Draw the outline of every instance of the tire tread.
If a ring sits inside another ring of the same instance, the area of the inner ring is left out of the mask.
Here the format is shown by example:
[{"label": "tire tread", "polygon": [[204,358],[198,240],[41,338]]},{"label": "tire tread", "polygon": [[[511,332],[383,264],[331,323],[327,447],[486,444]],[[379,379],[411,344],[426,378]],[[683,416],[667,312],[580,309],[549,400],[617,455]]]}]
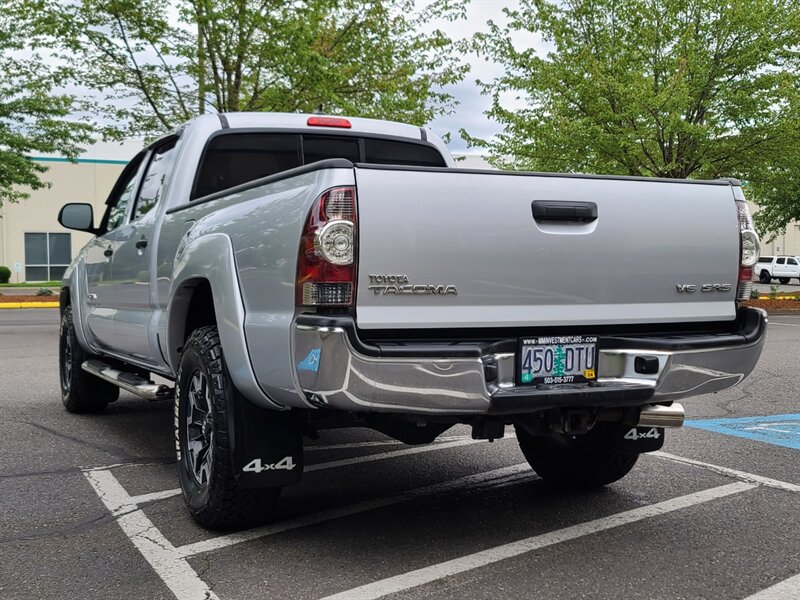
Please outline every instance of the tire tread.
[{"label": "tire tread", "polygon": [[604,486],[622,478],[630,472],[637,462],[639,454],[626,451],[617,440],[615,428],[598,425],[587,434],[573,438],[563,435],[532,436],[520,427],[516,428],[520,449],[532,468],[545,482],[556,487],[566,489],[590,489]]},{"label": "tire tread", "polygon": [[68,412],[77,414],[96,413],[102,412],[110,402],[116,401],[119,396],[119,387],[109,382],[103,380],[83,370],[80,364],[94,357],[80,346],[75,332],[73,315],[71,306],[67,306],[63,311],[59,339],[59,378],[62,370],[61,360],[63,351],[61,338],[65,334],[71,337],[72,355],[72,369],[70,389],[67,393],[59,380],[59,385],[64,406]]},{"label": "tire tread", "polygon": [[[207,369],[212,391],[211,404],[214,415],[215,447],[207,500],[199,507],[188,506],[193,518],[202,526],[212,529],[227,529],[263,523],[272,516],[281,488],[255,489],[242,489],[237,482],[230,453],[226,394],[235,393],[224,363],[221,344],[216,326],[206,326],[197,329],[190,335],[184,347],[184,356],[189,352],[194,352]],[[180,385],[185,364],[182,359],[176,379],[176,439],[178,439],[177,406],[181,397]],[[181,480],[184,495],[191,494]],[[179,459],[178,465],[182,470],[185,464]],[[186,477],[192,477],[192,473],[185,473]]]}]

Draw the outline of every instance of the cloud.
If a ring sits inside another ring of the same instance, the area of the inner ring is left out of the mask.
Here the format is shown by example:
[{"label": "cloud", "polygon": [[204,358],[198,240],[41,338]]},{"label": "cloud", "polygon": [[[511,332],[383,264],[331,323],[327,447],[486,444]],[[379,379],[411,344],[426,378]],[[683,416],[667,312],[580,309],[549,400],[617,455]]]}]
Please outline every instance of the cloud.
[{"label": "cloud", "polygon": [[[439,116],[428,125],[433,132],[440,136],[451,133],[451,140],[447,147],[453,152],[484,153],[482,149],[468,148],[466,142],[459,137],[458,132],[461,128],[465,129],[470,135],[484,139],[490,139],[502,131],[502,126],[484,114],[491,108],[491,97],[482,94],[475,81],[490,82],[502,74],[504,70],[503,66],[495,62],[483,59],[472,53],[462,57],[470,66],[470,70],[465,79],[458,83],[445,88],[459,103],[453,114]],[[488,32],[487,22],[491,20],[501,26],[508,21],[502,9],[517,9],[520,3],[515,0],[473,0],[467,11],[467,17],[464,21],[450,22],[435,22],[430,24],[430,29],[439,28],[454,39],[463,39],[472,37],[476,32]],[[514,32],[511,38],[517,50],[535,48],[539,54],[549,49],[539,35],[526,32]],[[502,98],[505,105],[511,108],[525,106],[525,101],[516,99],[515,94],[504,94]]]},{"label": "cloud", "polygon": [[[500,125],[484,114],[491,106],[491,98],[480,94],[480,90],[471,77],[449,87],[445,89],[460,103],[452,114],[439,116],[427,126],[440,137],[450,133],[451,137],[448,147],[453,152],[466,152],[468,148],[466,142],[461,139],[458,132],[463,128],[472,136],[488,140],[501,131]],[[482,153],[481,149],[471,149],[469,153]]]}]

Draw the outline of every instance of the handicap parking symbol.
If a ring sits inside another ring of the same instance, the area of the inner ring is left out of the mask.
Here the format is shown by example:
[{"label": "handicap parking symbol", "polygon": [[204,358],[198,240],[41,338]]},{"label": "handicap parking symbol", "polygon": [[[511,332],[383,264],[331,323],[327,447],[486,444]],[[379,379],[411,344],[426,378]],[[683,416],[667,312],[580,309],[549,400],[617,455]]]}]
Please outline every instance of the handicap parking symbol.
[{"label": "handicap parking symbol", "polygon": [[299,370],[305,370],[314,372],[318,372],[320,359],[321,349],[316,347],[315,349],[311,349],[304,359],[296,365]]},{"label": "handicap parking symbol", "polygon": [[692,427],[772,444],[795,449],[800,449],[800,414],[782,414],[753,417],[713,419],[687,420],[684,425]]}]

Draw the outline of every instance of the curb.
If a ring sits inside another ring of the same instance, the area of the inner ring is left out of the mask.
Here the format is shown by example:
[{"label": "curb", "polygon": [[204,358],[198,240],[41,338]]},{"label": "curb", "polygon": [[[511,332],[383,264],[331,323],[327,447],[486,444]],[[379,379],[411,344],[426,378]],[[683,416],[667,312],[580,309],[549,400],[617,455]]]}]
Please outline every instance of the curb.
[{"label": "curb", "polygon": [[17,309],[40,308],[58,308],[61,304],[58,302],[11,302],[7,303],[0,303],[0,309]]}]

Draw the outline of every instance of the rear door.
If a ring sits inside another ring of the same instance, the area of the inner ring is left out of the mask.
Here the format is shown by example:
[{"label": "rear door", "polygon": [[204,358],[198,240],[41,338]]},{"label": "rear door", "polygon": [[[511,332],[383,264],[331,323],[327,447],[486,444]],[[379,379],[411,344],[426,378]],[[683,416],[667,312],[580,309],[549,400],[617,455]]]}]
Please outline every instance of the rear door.
[{"label": "rear door", "polygon": [[136,156],[124,169],[106,202],[107,209],[103,219],[106,233],[96,237],[91,241],[86,251],[84,262],[87,280],[86,317],[87,327],[98,344],[105,348],[115,347],[114,317],[116,312],[113,299],[114,283],[112,273],[112,258],[119,245],[120,230],[127,220],[140,178],[144,156],[144,152]]},{"label": "rear door", "polygon": [[153,311],[150,295],[153,246],[153,235],[156,217],[156,208],[162,198],[175,158],[177,138],[170,138],[153,148],[147,159],[146,166],[131,214],[130,221],[119,230],[112,263],[112,300],[114,308],[114,334],[113,349],[151,364],[159,364],[160,358],[155,327],[149,327]]},{"label": "rear door", "polygon": [[773,276],[777,278],[780,277],[788,277],[788,270],[785,257],[780,257],[776,259],[773,269]]},{"label": "rear door", "polygon": [[621,324],[725,320],[735,318],[735,293],[739,267],[739,239],[734,199],[729,184],[650,181],[462,171],[455,169],[402,169],[360,166],[356,170],[359,222],[357,317],[360,328],[454,328]]},{"label": "rear door", "polygon": [[781,257],[776,260],[776,264],[774,270],[774,277],[791,278],[798,277],[798,270],[799,268],[797,259],[790,257]]},{"label": "rear door", "polygon": [[796,277],[800,276],[800,264],[796,258],[791,258],[787,258],[787,266],[788,276],[792,277]]}]

